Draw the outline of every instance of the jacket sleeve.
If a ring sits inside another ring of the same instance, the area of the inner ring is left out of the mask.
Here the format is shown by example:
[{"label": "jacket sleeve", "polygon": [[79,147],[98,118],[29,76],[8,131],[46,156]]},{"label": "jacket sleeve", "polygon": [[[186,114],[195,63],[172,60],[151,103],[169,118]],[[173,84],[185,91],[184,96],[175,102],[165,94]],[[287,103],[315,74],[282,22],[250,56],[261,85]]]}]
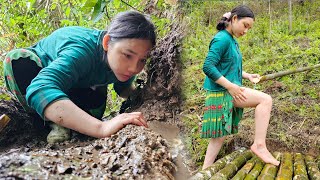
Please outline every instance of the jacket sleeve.
[{"label": "jacket sleeve", "polygon": [[59,53],[58,57],[46,67],[41,70],[38,75],[34,78],[30,84],[27,89],[26,96],[27,104],[34,109],[44,119],[44,111],[47,106],[51,103],[57,100],[62,99],[68,99],[66,92],[76,83],[77,83],[80,77],[90,72],[92,58],[86,58],[89,57],[94,57],[93,54],[88,53],[88,51],[80,47],[72,47],[74,48],[65,49]]},{"label": "jacket sleeve", "polygon": [[219,63],[219,62],[227,50],[229,45],[229,41],[221,37],[214,37],[212,41],[210,42],[209,51],[203,65],[203,71],[206,75],[207,76],[214,81],[215,81],[221,77],[222,75],[217,68],[217,66]]}]

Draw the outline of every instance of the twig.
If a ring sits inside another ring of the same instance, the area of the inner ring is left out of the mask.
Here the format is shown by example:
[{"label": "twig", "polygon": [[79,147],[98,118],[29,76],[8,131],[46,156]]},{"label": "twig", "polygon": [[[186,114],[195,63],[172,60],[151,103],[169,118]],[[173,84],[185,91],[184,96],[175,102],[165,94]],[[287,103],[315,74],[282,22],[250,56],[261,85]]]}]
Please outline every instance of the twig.
[{"label": "twig", "polygon": [[137,11],[141,12],[139,13],[145,13],[137,9],[128,3],[122,0],[120,1],[123,2],[123,3]]},{"label": "twig", "polygon": [[316,64],[316,65],[308,67],[306,67],[298,68],[293,70],[281,71],[276,73],[270,74],[265,75],[261,77],[260,82],[262,81],[274,79],[278,77],[280,77],[291,74],[305,71],[310,70],[317,68],[319,68],[320,66],[320,64]]}]

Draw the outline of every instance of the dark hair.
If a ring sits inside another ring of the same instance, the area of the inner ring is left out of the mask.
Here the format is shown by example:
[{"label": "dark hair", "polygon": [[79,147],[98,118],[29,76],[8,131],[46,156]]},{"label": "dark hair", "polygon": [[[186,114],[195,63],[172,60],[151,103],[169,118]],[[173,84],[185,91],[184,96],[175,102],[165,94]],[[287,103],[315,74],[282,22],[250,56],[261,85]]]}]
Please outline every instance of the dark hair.
[{"label": "dark hair", "polygon": [[111,38],[111,42],[113,42],[117,41],[121,39],[129,39],[133,38],[150,40],[153,46],[156,44],[156,39],[155,28],[152,22],[144,15],[136,11],[127,11],[119,13],[113,18],[113,19],[110,24],[107,28],[107,32],[106,32]]},{"label": "dark hair", "polygon": [[243,18],[248,17],[255,19],[253,11],[247,6],[243,5],[242,5],[235,7],[231,12],[231,14],[229,18],[223,17],[221,18],[216,27],[216,29],[220,31],[220,30],[224,30],[228,26],[228,22],[230,22],[231,21],[233,16],[237,15],[237,17],[239,20]]}]

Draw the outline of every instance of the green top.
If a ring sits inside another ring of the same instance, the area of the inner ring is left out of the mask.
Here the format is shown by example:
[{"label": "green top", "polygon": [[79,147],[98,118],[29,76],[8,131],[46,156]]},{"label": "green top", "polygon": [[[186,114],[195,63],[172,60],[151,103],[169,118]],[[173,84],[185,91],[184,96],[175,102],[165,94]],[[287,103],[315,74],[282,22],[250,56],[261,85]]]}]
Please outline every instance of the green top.
[{"label": "green top", "polygon": [[102,42],[104,31],[89,29],[81,27],[66,27],[57,30],[47,37],[43,39],[33,46],[27,49],[31,50],[37,54],[41,60],[43,68],[27,88],[26,97],[27,103],[31,108],[35,109],[40,116],[44,118],[44,110],[46,106],[55,101],[62,99],[68,99],[66,92],[72,88],[95,88],[114,83],[114,89],[119,95],[123,89],[130,86],[135,77],[130,78],[127,82],[119,82],[116,77],[105,60],[106,56],[102,44]]},{"label": "green top", "polygon": [[212,91],[224,91],[225,89],[224,87],[214,82],[217,80],[222,76],[223,76],[231,82],[236,84],[240,86],[242,85],[242,56],[237,42],[227,30],[220,30],[214,37],[210,43],[209,47],[209,51],[203,66],[203,70],[206,75],[203,87],[207,90]]}]

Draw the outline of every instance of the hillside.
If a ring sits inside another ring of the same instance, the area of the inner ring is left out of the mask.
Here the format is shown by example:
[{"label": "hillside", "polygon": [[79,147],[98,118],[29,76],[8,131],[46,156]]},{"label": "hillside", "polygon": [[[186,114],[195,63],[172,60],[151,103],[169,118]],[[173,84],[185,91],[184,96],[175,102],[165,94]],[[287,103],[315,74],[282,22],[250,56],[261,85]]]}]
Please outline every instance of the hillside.
[{"label": "hillside", "polygon": [[[319,64],[320,51],[319,47],[320,43],[320,18],[319,1],[294,1],[292,5],[293,22],[291,31],[289,31],[289,10],[287,1],[271,1],[270,10],[268,1],[187,1],[183,5],[185,15],[184,20],[188,28],[183,44],[182,60],[183,64],[183,87],[184,105],[183,118],[188,127],[187,144],[193,157],[191,161],[199,167],[203,162],[207,144],[206,140],[199,138],[199,127],[203,113],[205,92],[202,87],[205,75],[202,71],[202,65],[207,54],[209,43],[216,32],[216,23],[224,13],[229,11],[234,7],[243,3],[251,7],[255,14],[256,19],[252,29],[245,36],[238,39],[243,56],[243,69],[247,72],[256,73],[263,75],[274,73],[280,71]],[[271,95],[273,99],[273,109],[267,136],[267,144],[271,151],[291,151],[309,153],[313,155],[319,154],[320,148],[320,112],[320,68],[310,71],[294,74],[259,83],[255,88]],[[224,150],[220,152],[220,157],[239,147],[249,147],[253,140],[254,127],[253,122],[254,109],[245,109],[245,118],[241,121],[239,133],[228,138],[224,146]],[[254,85],[245,80],[244,85],[254,89]]]}]

